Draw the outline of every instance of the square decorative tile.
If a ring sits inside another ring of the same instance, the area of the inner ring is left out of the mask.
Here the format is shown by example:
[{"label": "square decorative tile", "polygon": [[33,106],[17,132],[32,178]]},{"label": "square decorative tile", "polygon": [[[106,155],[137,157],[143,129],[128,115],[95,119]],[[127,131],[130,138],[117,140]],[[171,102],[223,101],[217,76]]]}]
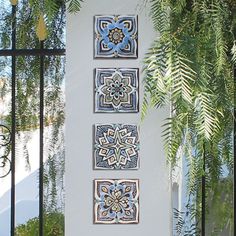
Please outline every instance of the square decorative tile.
[{"label": "square decorative tile", "polygon": [[98,179],[94,181],[94,223],[109,224],[130,224],[139,223],[139,180],[129,179],[121,179],[117,180],[105,179]]},{"label": "square decorative tile", "polygon": [[138,169],[139,165],[139,130],[137,125],[125,124],[95,124],[94,141],[94,159],[95,169],[110,169],[117,170],[134,169]]},{"label": "square decorative tile", "polygon": [[94,28],[95,26],[95,48],[94,46],[95,54],[95,58],[137,58],[138,52],[138,21],[137,16],[125,15],[100,15],[94,17],[95,21]]},{"label": "square decorative tile", "polygon": [[138,112],[139,100],[138,88],[139,86],[139,70],[132,68],[125,68],[115,69],[96,69],[95,72],[95,112]]}]

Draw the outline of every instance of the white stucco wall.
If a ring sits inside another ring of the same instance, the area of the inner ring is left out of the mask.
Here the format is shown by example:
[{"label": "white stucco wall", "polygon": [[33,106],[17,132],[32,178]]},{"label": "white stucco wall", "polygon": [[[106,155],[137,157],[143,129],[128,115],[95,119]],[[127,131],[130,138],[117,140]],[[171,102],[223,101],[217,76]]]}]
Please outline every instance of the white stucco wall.
[{"label": "white stucco wall", "polygon": [[[151,45],[156,36],[152,27],[152,24],[148,17],[149,9],[141,9],[137,5],[144,1],[134,0],[85,0],[80,13],[75,15],[67,15],[67,55],[66,78],[66,232],[65,236],[78,236],[83,235],[90,236],[103,236],[107,234],[115,236],[121,235],[125,236],[132,235],[139,236],[148,235],[167,236],[171,235],[171,196],[169,176],[169,172],[164,155],[161,134],[163,120],[169,115],[169,109],[152,110],[141,125],[140,150],[141,161],[139,170],[131,171],[97,171],[93,170],[93,165],[92,128],[95,123],[140,123],[140,113],[134,114],[95,114],[93,111],[93,74],[94,68],[125,67],[137,67],[142,68],[142,62],[146,52]],[[140,178],[140,223],[136,225],[99,225],[93,224],[93,178]],[[139,59],[130,60],[109,60],[93,59],[93,16],[98,14],[138,14],[139,18]],[[142,85],[140,97],[142,101]],[[142,75],[139,80],[142,81]]]}]

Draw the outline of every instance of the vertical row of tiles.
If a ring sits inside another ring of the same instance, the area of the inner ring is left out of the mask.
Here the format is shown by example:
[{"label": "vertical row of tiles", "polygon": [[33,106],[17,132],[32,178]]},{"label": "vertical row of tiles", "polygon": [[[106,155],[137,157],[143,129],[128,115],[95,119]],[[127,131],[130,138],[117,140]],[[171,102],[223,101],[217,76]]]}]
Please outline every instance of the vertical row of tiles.
[{"label": "vertical row of tiles", "polygon": [[[116,123],[108,124],[94,124],[94,170],[138,170],[140,161],[139,158],[139,127],[135,124],[126,124]],[[125,113],[139,113],[139,68],[126,68],[96,68],[94,74],[94,113]],[[139,179],[94,179],[94,223],[99,224],[130,224],[139,222]],[[94,59],[134,59],[138,58],[138,17],[133,15],[98,15],[94,17]]]}]

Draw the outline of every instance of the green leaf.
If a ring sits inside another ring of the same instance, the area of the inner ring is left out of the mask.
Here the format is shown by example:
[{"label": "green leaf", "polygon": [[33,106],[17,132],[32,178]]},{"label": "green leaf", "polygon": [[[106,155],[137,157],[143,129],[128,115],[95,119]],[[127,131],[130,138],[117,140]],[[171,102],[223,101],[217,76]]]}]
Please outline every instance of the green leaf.
[{"label": "green leaf", "polygon": [[193,63],[182,54],[174,51],[172,60],[169,65],[171,73],[172,87],[172,91],[174,99],[175,99],[180,96],[187,102],[190,104],[192,103],[192,98],[193,90],[190,84],[191,82],[195,81],[197,73],[187,64],[191,64]]},{"label": "green leaf", "polygon": [[203,134],[204,135],[206,139],[210,140],[211,139],[213,134],[219,129],[219,124],[220,126],[218,119],[215,115],[215,112],[212,107],[211,97],[212,95],[208,92],[202,92],[198,94],[195,101],[195,105],[194,105],[196,113],[198,114],[198,118],[196,120],[196,124],[198,128],[199,132],[199,134]]},{"label": "green leaf", "polygon": [[68,5],[68,9],[67,7],[69,13],[75,13],[79,12],[81,8],[81,3],[84,1],[82,0],[67,0]]}]

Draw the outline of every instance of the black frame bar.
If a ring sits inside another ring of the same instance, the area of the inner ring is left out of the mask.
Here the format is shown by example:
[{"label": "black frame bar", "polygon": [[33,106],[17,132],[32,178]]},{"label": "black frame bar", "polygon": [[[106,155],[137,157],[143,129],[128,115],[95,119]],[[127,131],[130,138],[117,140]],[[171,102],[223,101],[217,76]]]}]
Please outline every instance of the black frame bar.
[{"label": "black frame bar", "polygon": [[[39,134],[40,132],[39,139],[40,146],[39,161],[39,220],[39,236],[43,236],[44,235],[43,231],[44,219],[43,213],[44,211],[43,207],[44,193],[43,176],[44,172],[44,162],[43,164],[44,158],[44,153],[43,155],[44,149],[44,55],[41,55],[40,58],[40,129]],[[40,43],[40,48],[42,51],[44,47],[44,43],[42,40]]]},{"label": "black frame bar", "polygon": [[44,121],[44,62],[45,56],[65,56],[65,49],[45,49],[43,40],[40,43],[40,49],[16,49],[16,32],[17,20],[16,18],[17,6],[12,6],[12,16],[11,35],[12,45],[11,49],[0,49],[0,56],[10,56],[12,66],[11,70],[12,76],[11,75],[12,86],[12,90],[11,97],[12,95],[11,124],[11,186],[11,201],[10,232],[10,236],[15,236],[15,161],[16,155],[15,151],[16,143],[16,60],[17,56],[40,56],[40,89],[39,87],[40,95],[40,113],[39,144],[40,148],[39,153],[39,208],[39,236],[44,236],[44,209],[43,205],[44,199],[44,185],[43,181],[44,169]]},{"label": "black frame bar", "polygon": [[203,146],[203,167],[202,184],[202,201],[201,218],[201,235],[204,236],[206,235],[206,178],[205,174],[206,170],[205,165],[206,167],[206,158],[205,147],[205,143]]},{"label": "black frame bar", "polygon": [[2,50],[1,48],[0,52],[0,56],[43,56],[52,56],[56,55],[61,56],[65,55],[65,49],[19,49],[15,50],[5,49]]},{"label": "black frame bar", "polygon": [[[11,236],[15,236],[15,149],[16,119],[16,57],[14,54],[12,57],[12,106],[11,125],[12,123],[11,132],[12,145],[11,152]],[[12,6],[12,52],[16,50],[16,6]]]},{"label": "black frame bar", "polygon": [[236,224],[236,96],[235,92],[236,86],[236,65],[234,68],[234,131],[233,129],[234,135],[233,134],[234,141],[233,145],[234,151],[233,149],[234,159],[234,170],[233,185],[234,191],[233,202],[234,208],[233,212],[234,220],[234,235],[236,235],[236,228],[235,230]]}]

